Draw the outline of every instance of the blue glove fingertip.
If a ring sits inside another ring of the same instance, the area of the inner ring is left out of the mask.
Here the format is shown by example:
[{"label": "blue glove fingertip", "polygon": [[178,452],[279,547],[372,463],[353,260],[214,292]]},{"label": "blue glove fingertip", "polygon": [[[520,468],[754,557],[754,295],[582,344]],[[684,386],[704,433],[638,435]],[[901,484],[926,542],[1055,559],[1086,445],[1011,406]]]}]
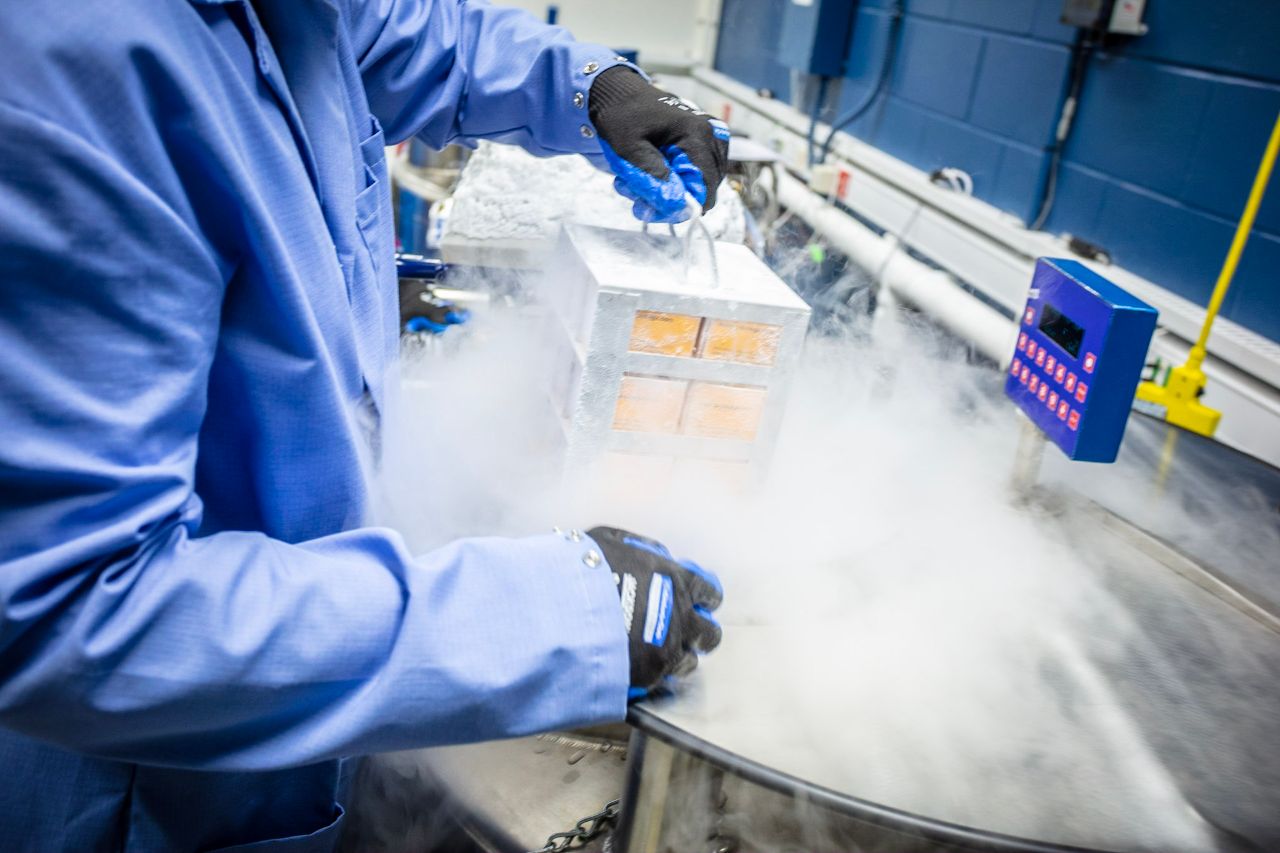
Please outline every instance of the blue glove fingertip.
[{"label": "blue glove fingertip", "polygon": [[663,545],[655,541],[632,536],[628,536],[623,539],[623,543],[632,547],[649,552],[668,560],[673,559],[669,550]]},{"label": "blue glove fingertip", "polygon": [[[606,160],[616,176],[615,187],[621,182],[630,192],[621,192],[625,197],[644,202],[656,213],[649,221],[660,223],[679,223],[688,218],[685,203],[686,186],[676,169],[672,168],[666,179],[659,179],[619,156],[603,138],[600,143]],[[702,194],[705,200],[705,187]]]},{"label": "blue glove fingertip", "polygon": [[658,222],[658,214],[652,207],[642,200],[636,199],[633,204],[632,211],[634,218],[644,223],[654,223]]},{"label": "blue glove fingertip", "polygon": [[662,153],[667,160],[674,174],[679,177],[685,192],[693,196],[698,203],[705,206],[707,195],[707,188],[705,179],[700,169],[696,166],[684,151],[677,146],[671,145],[663,148]]},{"label": "blue glove fingertip", "polygon": [[613,182],[613,186],[616,192],[625,198],[634,202],[638,202],[642,200],[634,193],[630,187],[622,178],[615,176]]},{"label": "blue glove fingertip", "polygon": [[436,323],[424,317],[413,317],[406,322],[405,327],[408,332],[415,333],[425,333],[438,334],[442,333],[446,330],[447,326],[442,324]]},{"label": "blue glove fingertip", "polygon": [[715,589],[717,593],[723,596],[724,592],[722,583],[716,574],[702,567],[697,563],[692,560],[686,559],[678,561],[680,565],[701,578]]}]

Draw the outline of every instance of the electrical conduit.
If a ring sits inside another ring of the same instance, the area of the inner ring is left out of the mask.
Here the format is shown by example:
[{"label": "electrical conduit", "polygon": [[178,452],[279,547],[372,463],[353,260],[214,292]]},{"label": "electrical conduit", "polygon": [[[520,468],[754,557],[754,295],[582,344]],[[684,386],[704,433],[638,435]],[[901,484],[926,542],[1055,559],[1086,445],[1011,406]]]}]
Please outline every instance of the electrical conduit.
[{"label": "electrical conduit", "polygon": [[807,222],[814,230],[855,263],[877,275],[880,286],[902,301],[923,312],[948,331],[973,345],[978,351],[1005,369],[1009,364],[1016,335],[1015,323],[967,292],[946,272],[927,266],[900,249],[899,239],[891,235],[881,236],[830,204],[783,170],[778,170],[778,192],[782,205]]}]

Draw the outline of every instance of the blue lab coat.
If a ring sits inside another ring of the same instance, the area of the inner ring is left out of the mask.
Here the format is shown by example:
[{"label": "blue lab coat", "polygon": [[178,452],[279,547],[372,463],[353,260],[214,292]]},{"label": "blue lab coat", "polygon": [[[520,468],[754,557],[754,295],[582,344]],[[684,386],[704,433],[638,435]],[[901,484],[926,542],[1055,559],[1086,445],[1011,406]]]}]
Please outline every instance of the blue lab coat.
[{"label": "blue lab coat", "polygon": [[424,555],[409,554],[396,533],[366,527],[365,463],[394,397],[389,371],[397,352],[397,300],[384,144],[418,134],[434,145],[487,136],[546,153],[597,151],[579,93],[617,58],[519,12],[469,0],[32,0],[6,11],[0,25],[0,848],[7,850],[204,850],[245,845],[276,851],[331,849],[343,821],[344,756],[510,735],[623,716],[628,678],[626,642],[610,568],[587,555],[593,544],[565,536],[466,540]]}]

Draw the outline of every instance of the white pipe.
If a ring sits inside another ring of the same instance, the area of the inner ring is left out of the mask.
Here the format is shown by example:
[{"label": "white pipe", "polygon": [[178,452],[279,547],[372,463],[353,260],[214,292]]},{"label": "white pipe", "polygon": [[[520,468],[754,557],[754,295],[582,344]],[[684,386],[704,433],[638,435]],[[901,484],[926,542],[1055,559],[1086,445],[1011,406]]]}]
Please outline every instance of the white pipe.
[{"label": "white pipe", "polygon": [[779,170],[779,197],[782,205],[804,220],[835,247],[860,266],[870,271],[889,292],[928,315],[947,330],[970,343],[980,352],[1004,368],[1008,366],[1016,335],[1016,324],[960,287],[952,276],[918,261],[900,249],[900,239],[892,235],[880,236],[829,203],[783,170]]}]

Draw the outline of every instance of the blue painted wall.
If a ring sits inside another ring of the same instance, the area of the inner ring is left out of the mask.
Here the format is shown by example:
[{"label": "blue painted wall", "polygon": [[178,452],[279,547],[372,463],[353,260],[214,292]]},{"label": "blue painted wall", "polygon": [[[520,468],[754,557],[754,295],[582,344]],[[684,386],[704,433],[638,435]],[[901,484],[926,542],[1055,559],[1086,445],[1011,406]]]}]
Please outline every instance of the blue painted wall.
[{"label": "blue painted wall", "polygon": [[[1107,249],[1117,262],[1200,304],[1206,304],[1280,103],[1280,3],[1273,0],[1148,0],[1146,37],[1116,42],[1091,62],[1073,135],[1066,149],[1057,200],[1046,229],[1075,234]],[[849,132],[925,170],[954,165],[973,174],[976,195],[1026,221],[1033,218],[1067,81],[1074,30],[1058,23],[1062,0],[908,0],[887,92]],[[1280,342],[1280,176],[1274,182],[1222,314]],[[773,58],[783,0],[725,0],[717,68],[754,86],[770,88],[787,98],[789,74]],[[838,113],[862,103],[877,78],[888,35],[892,0],[861,0]]]},{"label": "blue painted wall", "polygon": [[730,0],[723,4],[715,64],[717,69],[757,89],[768,89],[780,100],[790,101],[790,71],[778,61],[776,56],[784,9],[790,0]]}]

